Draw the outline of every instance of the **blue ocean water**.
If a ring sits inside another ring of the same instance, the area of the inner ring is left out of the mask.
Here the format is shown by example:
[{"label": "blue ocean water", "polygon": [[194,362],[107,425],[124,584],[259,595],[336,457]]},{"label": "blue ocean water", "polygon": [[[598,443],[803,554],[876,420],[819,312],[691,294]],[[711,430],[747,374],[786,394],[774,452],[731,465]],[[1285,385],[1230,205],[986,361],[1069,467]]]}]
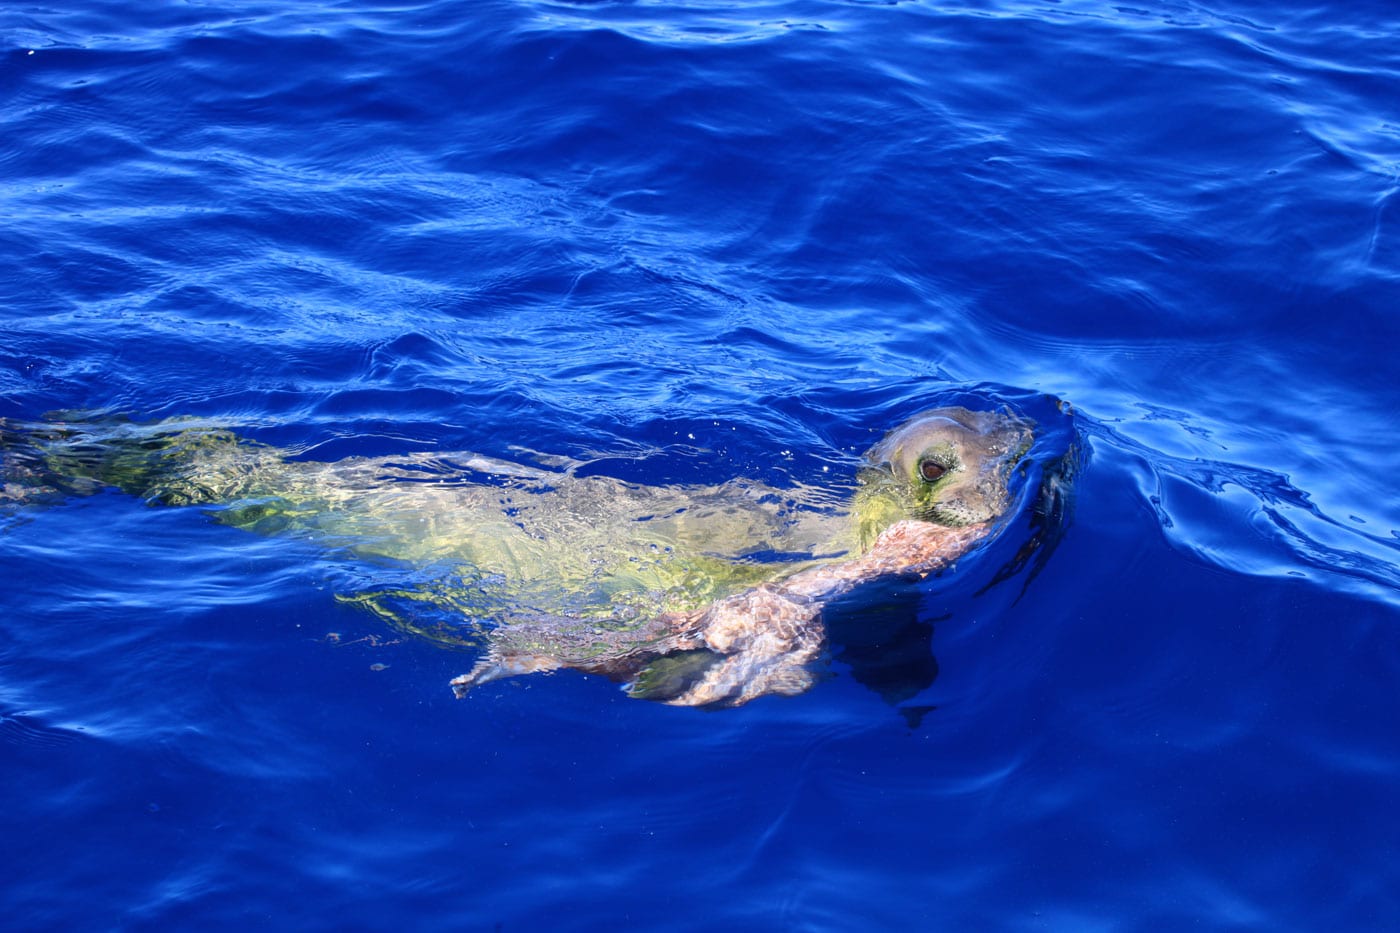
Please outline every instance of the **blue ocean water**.
[{"label": "blue ocean water", "polygon": [[858,454],[901,419],[952,393],[1064,400],[1082,453],[1072,521],[1037,573],[994,583],[992,563],[971,561],[890,611],[923,630],[922,718],[903,716],[840,660],[870,645],[859,608],[833,634],[831,677],[806,694],[709,713],[630,700],[605,680],[570,673],[493,684],[457,702],[446,685],[472,655],[403,636],[336,596],[389,570],[214,523],[200,508],[154,508],[112,490],[0,513],[0,763],[3,925],[17,929],[757,929],[842,930],[1393,929],[1400,921],[1400,454],[1400,323],[1400,15],[1390,3],[800,0],[738,4],[707,0],[73,3],[0,10],[0,417],[32,421],[53,410],[216,418],[314,459],[465,448],[500,457],[647,452],[601,462],[641,483],[846,483]]}]

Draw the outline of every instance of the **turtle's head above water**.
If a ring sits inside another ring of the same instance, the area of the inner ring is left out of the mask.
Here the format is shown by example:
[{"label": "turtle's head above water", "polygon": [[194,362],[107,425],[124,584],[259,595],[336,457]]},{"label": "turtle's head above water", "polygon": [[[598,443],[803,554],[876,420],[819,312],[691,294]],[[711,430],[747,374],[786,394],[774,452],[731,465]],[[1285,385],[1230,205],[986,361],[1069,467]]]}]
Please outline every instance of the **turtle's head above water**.
[{"label": "turtle's head above water", "polygon": [[867,547],[883,529],[896,521],[911,518],[954,527],[988,521],[1002,514],[1009,502],[1008,484],[1011,468],[1029,449],[1033,435],[1029,423],[1008,413],[973,411],[958,406],[922,412],[891,432],[866,454],[867,465],[859,473],[860,486],[854,503],[861,548]]}]

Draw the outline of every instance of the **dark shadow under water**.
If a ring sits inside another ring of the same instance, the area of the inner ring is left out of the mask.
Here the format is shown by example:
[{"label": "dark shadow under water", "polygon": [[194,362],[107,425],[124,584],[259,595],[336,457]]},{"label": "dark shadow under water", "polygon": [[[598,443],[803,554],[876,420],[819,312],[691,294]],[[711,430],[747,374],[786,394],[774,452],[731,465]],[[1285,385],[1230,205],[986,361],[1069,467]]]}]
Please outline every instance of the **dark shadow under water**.
[{"label": "dark shadow under water", "polygon": [[826,616],[831,659],[848,669],[852,678],[899,711],[910,728],[915,728],[934,707],[923,705],[904,705],[931,687],[939,674],[939,665],[933,653],[934,622],[920,617],[918,610],[920,600],[917,591],[907,588],[884,587],[879,594],[864,593],[859,605],[834,605]]}]

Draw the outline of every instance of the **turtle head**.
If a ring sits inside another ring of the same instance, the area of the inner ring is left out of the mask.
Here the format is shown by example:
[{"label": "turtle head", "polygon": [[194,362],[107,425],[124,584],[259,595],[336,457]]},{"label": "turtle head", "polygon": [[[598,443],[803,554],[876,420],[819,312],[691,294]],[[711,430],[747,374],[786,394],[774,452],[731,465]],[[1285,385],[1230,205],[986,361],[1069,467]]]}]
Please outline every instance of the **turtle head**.
[{"label": "turtle head", "polygon": [[1031,424],[1011,414],[950,407],[922,412],[891,432],[866,454],[854,503],[861,549],[869,546],[882,530],[897,520],[914,519],[955,527],[988,521],[1002,514],[1010,500],[1008,485],[1012,467],[1032,445]]}]

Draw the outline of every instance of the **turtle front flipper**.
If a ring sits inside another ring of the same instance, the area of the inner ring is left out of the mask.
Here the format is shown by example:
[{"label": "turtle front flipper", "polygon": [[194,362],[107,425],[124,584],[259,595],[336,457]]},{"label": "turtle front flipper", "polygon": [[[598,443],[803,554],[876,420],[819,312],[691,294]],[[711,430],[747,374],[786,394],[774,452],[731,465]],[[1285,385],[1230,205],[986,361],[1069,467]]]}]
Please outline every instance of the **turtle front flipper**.
[{"label": "turtle front flipper", "polygon": [[764,695],[797,695],[811,688],[816,679],[811,667],[822,656],[826,634],[821,622],[822,601],[789,590],[782,584],[764,584],[718,601],[689,621],[695,637],[702,643],[711,662],[690,665],[684,684],[679,677],[670,678],[677,686],[666,695],[642,695],[671,705],[725,707],[738,706]]},{"label": "turtle front flipper", "polygon": [[629,697],[671,703],[688,695],[694,688],[695,684],[703,679],[708,671],[725,661],[723,656],[702,647],[701,649],[682,651],[655,659],[640,670],[624,688]]},{"label": "turtle front flipper", "polygon": [[497,680],[528,674],[554,671],[567,665],[557,658],[543,654],[516,654],[501,656],[493,652],[479,661],[468,673],[454,678],[450,683],[456,698],[461,699],[475,686]]},{"label": "turtle front flipper", "polygon": [[795,696],[807,692],[817,682],[817,675],[810,667],[819,658],[820,651],[797,653],[759,657],[743,653],[728,657],[708,670],[706,675],[682,693],[662,701],[674,706],[736,707],[763,696]]},{"label": "turtle front flipper", "polygon": [[495,628],[487,654],[467,673],[450,681],[456,696],[462,699],[474,686],[516,676],[566,669],[601,675],[626,685],[631,695],[644,695],[654,689],[670,696],[682,688],[670,686],[677,676],[679,660],[688,654],[702,654],[704,646],[694,634],[678,629],[670,617],[656,618],[640,626],[612,627],[607,621],[560,616],[539,615],[532,618],[513,621]]}]

